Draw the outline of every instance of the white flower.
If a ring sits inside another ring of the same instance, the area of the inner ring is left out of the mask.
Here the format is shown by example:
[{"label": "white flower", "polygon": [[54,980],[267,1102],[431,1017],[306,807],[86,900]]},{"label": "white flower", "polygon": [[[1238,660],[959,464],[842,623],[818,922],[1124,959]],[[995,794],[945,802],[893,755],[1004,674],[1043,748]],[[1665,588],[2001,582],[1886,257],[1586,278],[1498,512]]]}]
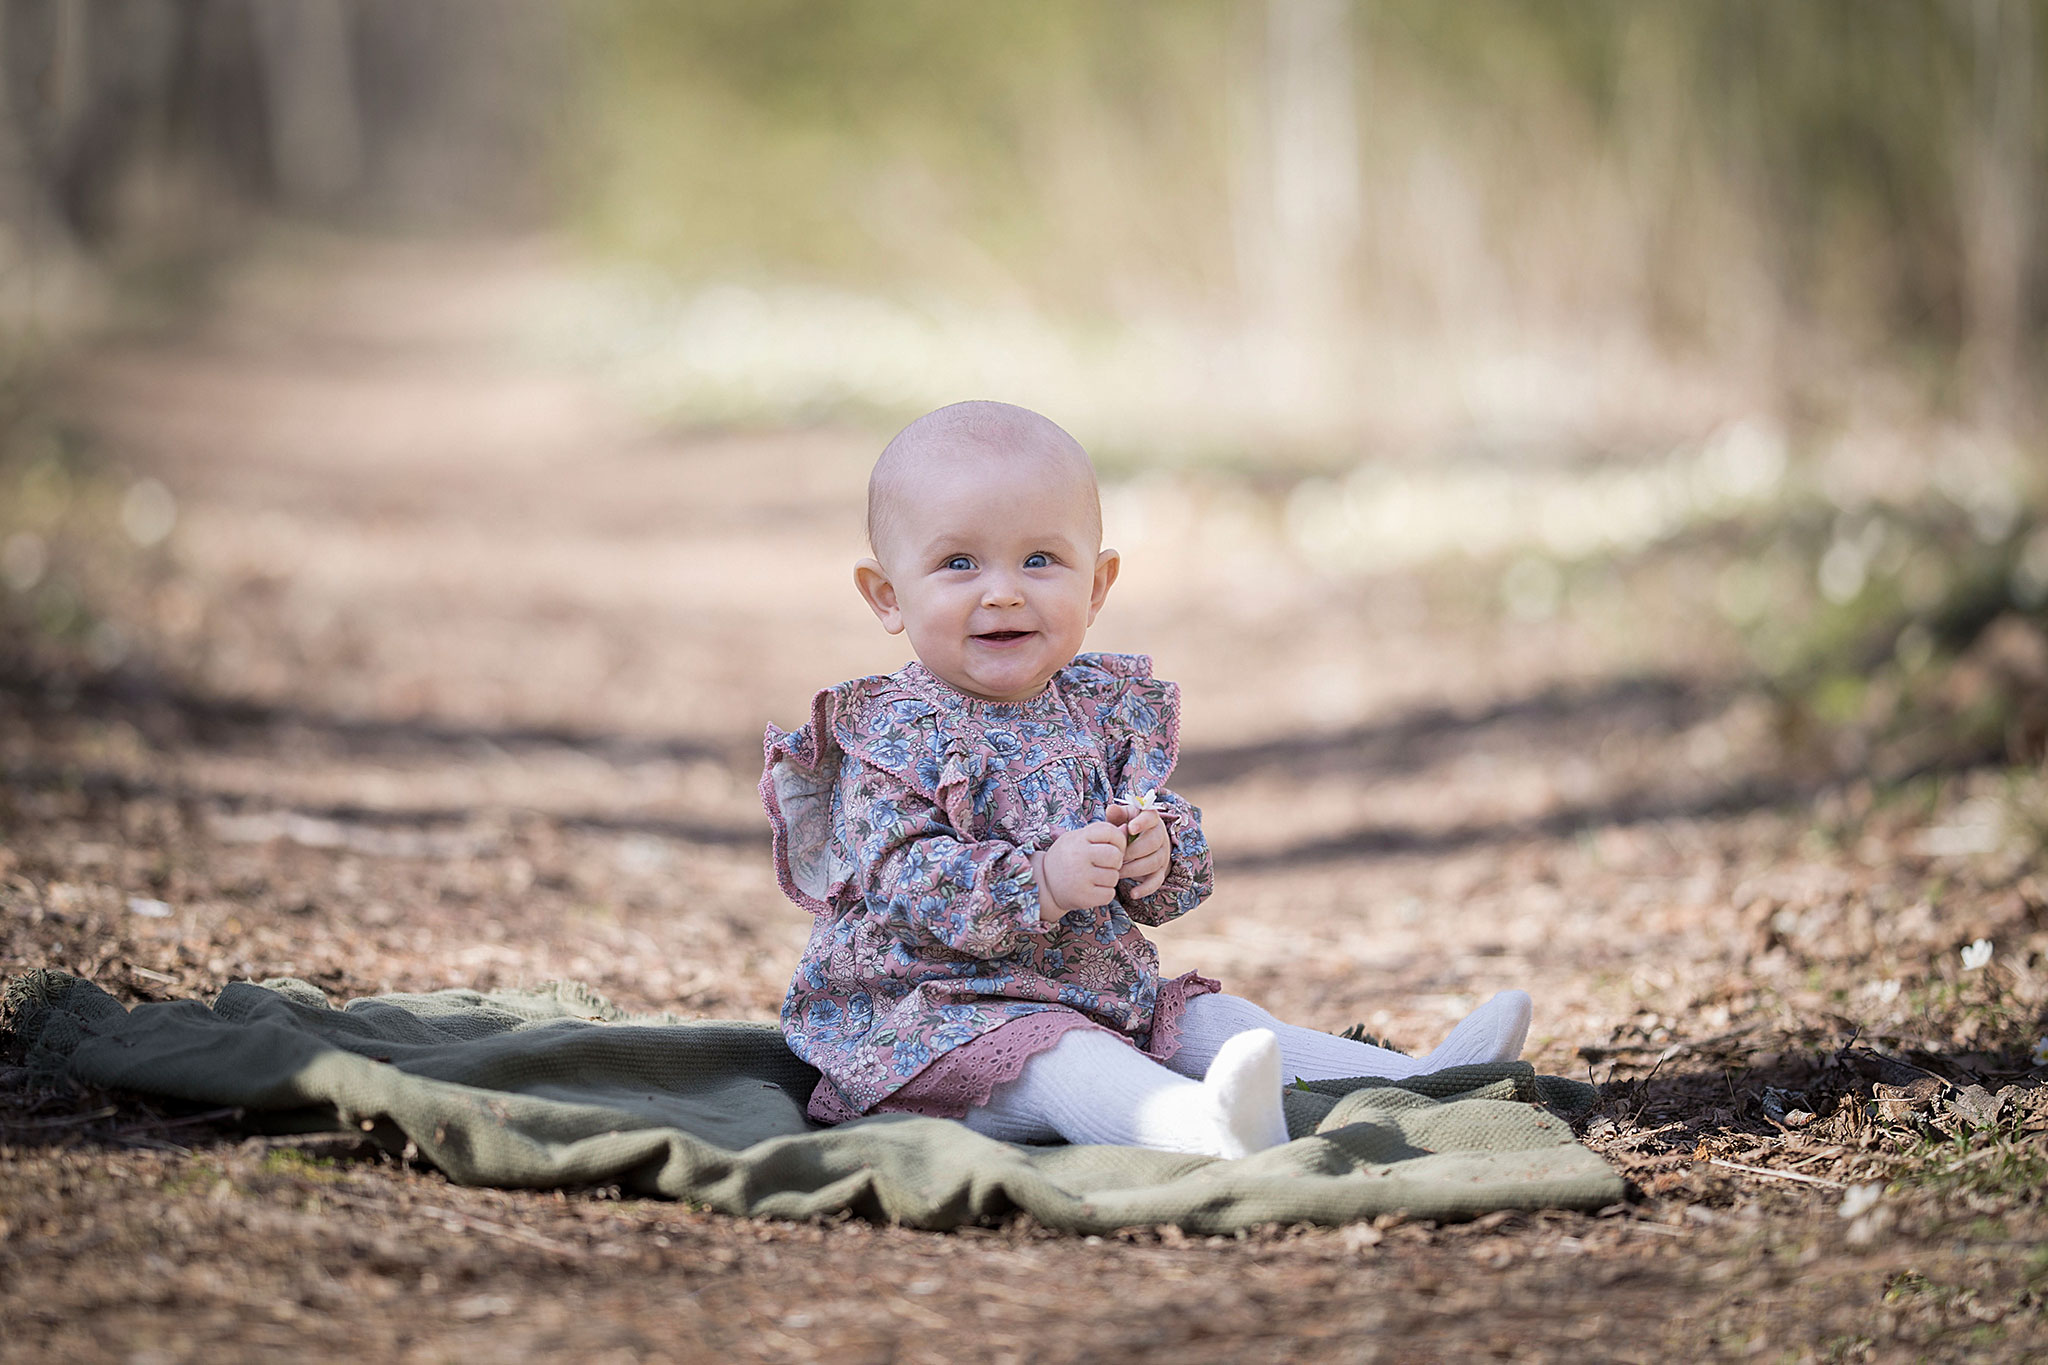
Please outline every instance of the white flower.
[{"label": "white flower", "polygon": [[1973,971],[1981,969],[1989,963],[1993,954],[1993,944],[1988,938],[1980,938],[1960,950],[1962,968],[1967,971]]},{"label": "white flower", "polygon": [[1901,988],[1898,979],[1885,979],[1868,983],[1865,988],[1866,993],[1874,997],[1880,1004],[1888,1004],[1897,998]]},{"label": "white flower", "polygon": [[[1116,803],[1132,811],[1134,820],[1137,813],[1157,808],[1157,789],[1148,789],[1141,798],[1128,793],[1116,798]],[[1127,843],[1134,838],[1127,823],[1124,827],[1126,833]]]},{"label": "white flower", "polygon": [[2032,1062],[2034,1066],[2039,1067],[2048,1066],[2048,1036],[2044,1036],[2035,1044],[2032,1054]]},{"label": "white flower", "polygon": [[1854,1219],[1869,1211],[1880,1201],[1884,1186],[1875,1182],[1852,1185],[1846,1190],[1838,1211],[1842,1219]]}]

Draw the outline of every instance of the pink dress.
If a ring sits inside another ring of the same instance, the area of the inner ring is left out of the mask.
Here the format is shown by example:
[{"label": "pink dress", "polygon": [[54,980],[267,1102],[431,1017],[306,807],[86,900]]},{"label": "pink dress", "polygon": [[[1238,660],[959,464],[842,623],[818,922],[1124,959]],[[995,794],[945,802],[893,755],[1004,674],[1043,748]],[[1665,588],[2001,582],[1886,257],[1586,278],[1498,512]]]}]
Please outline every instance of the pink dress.
[{"label": "pink dress", "polygon": [[1219,985],[1194,974],[1162,983],[1155,949],[1136,926],[1170,921],[1198,905],[1212,889],[1211,860],[1195,808],[1162,788],[1156,800],[1172,831],[1173,857],[1164,884],[1143,899],[1121,886],[1111,903],[1042,923],[1029,857],[1064,832],[1101,818],[1115,798],[1161,788],[1176,759],[1179,716],[1178,687],[1151,677],[1148,657],[1083,654],[1057,673],[1041,695],[1015,705],[985,702],[959,693],[914,661],[895,674],[855,679],[817,694],[809,723],[793,732],[767,728],[762,796],[773,827],[774,859],[783,889],[816,917],[780,1016],[791,1049],[824,1075],[811,1100],[810,1116],[829,1123],[888,1109],[959,1117],[1071,1028],[1103,1028],[1162,1059],[1173,1054],[1184,1001]]}]

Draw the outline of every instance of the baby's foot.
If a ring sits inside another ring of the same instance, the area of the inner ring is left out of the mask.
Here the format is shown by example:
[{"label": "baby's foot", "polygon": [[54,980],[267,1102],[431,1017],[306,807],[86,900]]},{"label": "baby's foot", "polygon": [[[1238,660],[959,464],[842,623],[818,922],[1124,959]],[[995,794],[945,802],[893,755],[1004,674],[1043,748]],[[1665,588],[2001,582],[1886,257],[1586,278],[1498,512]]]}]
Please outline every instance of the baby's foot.
[{"label": "baby's foot", "polygon": [[1236,1159],[1287,1142],[1288,1138],[1282,1102],[1282,1058],[1277,1036],[1269,1029],[1256,1029],[1236,1034],[1224,1042],[1206,1072],[1200,1087],[1217,1124],[1219,1156]]},{"label": "baby's foot", "polygon": [[1454,1066],[1512,1061],[1521,1055],[1532,1016],[1532,1000],[1526,992],[1518,990],[1501,991],[1462,1020],[1437,1048],[1420,1061],[1419,1074]]}]

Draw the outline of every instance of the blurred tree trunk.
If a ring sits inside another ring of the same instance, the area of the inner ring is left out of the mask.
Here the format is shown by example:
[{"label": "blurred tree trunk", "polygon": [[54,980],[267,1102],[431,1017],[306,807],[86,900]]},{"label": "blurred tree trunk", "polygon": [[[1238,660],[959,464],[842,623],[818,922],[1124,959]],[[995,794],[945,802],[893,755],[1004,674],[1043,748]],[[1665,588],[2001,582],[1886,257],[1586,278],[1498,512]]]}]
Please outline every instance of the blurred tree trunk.
[{"label": "blurred tree trunk", "polygon": [[255,0],[251,13],[258,38],[269,110],[268,131],[272,166],[278,188],[287,205],[317,209],[332,205],[358,184],[363,172],[363,127],[357,103],[350,15],[344,0]]},{"label": "blurred tree trunk", "polygon": [[2003,426],[2033,417],[2027,379],[2036,207],[2035,65],[2033,0],[1969,0],[1959,17],[1968,25],[1972,61],[1967,117],[1962,119],[1957,178],[1967,327],[1962,362],[1971,398],[1979,418]]},{"label": "blurred tree trunk", "polygon": [[1245,44],[1246,59],[1257,63],[1255,79],[1246,83],[1257,95],[1240,101],[1239,165],[1235,186],[1239,270],[1258,329],[1269,341],[1267,387],[1280,405],[1302,416],[1333,397],[1339,385],[1348,288],[1360,231],[1361,177],[1359,162],[1355,34],[1350,0],[1260,0],[1254,40]]},{"label": "blurred tree trunk", "polygon": [[372,216],[386,222],[489,222],[533,215],[552,101],[560,95],[564,32],[550,0],[0,0],[0,234],[42,233],[49,249],[121,247],[173,255],[218,244],[252,208],[277,205],[308,216]]},{"label": "blurred tree trunk", "polygon": [[77,246],[70,219],[83,209],[84,185],[67,171],[70,150],[82,144],[92,104],[91,28],[86,0],[0,0],[0,366],[10,365],[57,325],[94,307],[92,282]]},{"label": "blurred tree trunk", "polygon": [[1323,315],[1341,310],[1342,282],[1356,244],[1360,207],[1354,41],[1349,0],[1267,0],[1266,73],[1273,236],[1269,283],[1272,305],[1295,326],[1318,331]]}]

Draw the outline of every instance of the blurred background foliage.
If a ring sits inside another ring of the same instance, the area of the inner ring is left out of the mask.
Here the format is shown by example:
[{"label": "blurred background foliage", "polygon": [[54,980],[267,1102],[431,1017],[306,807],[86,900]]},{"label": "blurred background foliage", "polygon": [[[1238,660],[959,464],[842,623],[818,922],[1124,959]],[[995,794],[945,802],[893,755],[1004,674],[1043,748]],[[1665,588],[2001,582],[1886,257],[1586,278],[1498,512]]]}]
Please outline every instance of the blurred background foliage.
[{"label": "blurred background foliage", "polygon": [[795,279],[910,298],[1029,308],[1083,326],[1154,327],[1169,319],[1218,339],[1256,330],[1279,357],[1239,370],[1257,383],[1307,363],[1321,382],[1282,389],[1258,418],[1354,428],[1359,365],[1306,360],[1388,332],[1412,346],[1447,334],[1491,352],[1546,337],[1563,349],[1625,339],[1697,358],[1771,389],[1774,402],[1823,401],[1831,371],[1879,362],[1943,409],[2020,400],[2022,357],[2038,339],[2044,308],[2038,178],[2048,106],[2034,91],[2048,26],[2027,0],[1672,4],[1297,0],[975,6],[606,1],[585,6],[576,161],[568,203],[593,244],[686,281]]},{"label": "blurred background foliage", "polygon": [[2048,30],[2039,0],[1938,0],[1672,3],[1378,0],[1048,0],[1028,6],[958,6],[935,0],[575,0],[3,0],[1,192],[17,289],[24,257],[50,264],[70,251],[178,258],[238,241],[253,211],[359,226],[569,225],[596,258],[644,268],[682,299],[701,286],[812,287],[942,322],[962,311],[1030,321],[1050,346],[1181,335],[1179,361],[1234,365],[1244,434],[1370,435],[1380,341],[1408,354],[1453,337],[1465,354],[1465,407],[1516,406],[1473,376],[1500,353],[1518,352],[1525,386],[1544,377],[1541,359],[1642,347],[1632,361],[1749,381],[1760,404],[1823,403],[1843,367],[1876,366],[1940,413],[2027,405],[2048,297],[2039,199],[2048,107],[2038,88]]},{"label": "blurred background foliage", "polygon": [[[1746,637],[1756,666],[1839,759],[1915,768],[1929,752],[2039,752],[2048,674],[2042,427],[2048,10],[2042,0],[1460,0],[1039,0],[1025,6],[843,0],[0,0],[0,306],[15,374],[62,337],[202,288],[215,270],[285,231],[545,233],[575,245],[578,283],[535,328],[535,343],[602,368],[660,419],[683,426],[845,421],[878,427],[963,395],[1000,395],[1054,412],[1139,492],[1166,477],[1235,479],[1273,536],[1338,573],[1371,574],[1458,559],[1494,576],[1504,617],[1534,623],[1607,599],[1616,574],[1682,552],[1700,609]],[[17,568],[48,557],[14,541]]]}]

